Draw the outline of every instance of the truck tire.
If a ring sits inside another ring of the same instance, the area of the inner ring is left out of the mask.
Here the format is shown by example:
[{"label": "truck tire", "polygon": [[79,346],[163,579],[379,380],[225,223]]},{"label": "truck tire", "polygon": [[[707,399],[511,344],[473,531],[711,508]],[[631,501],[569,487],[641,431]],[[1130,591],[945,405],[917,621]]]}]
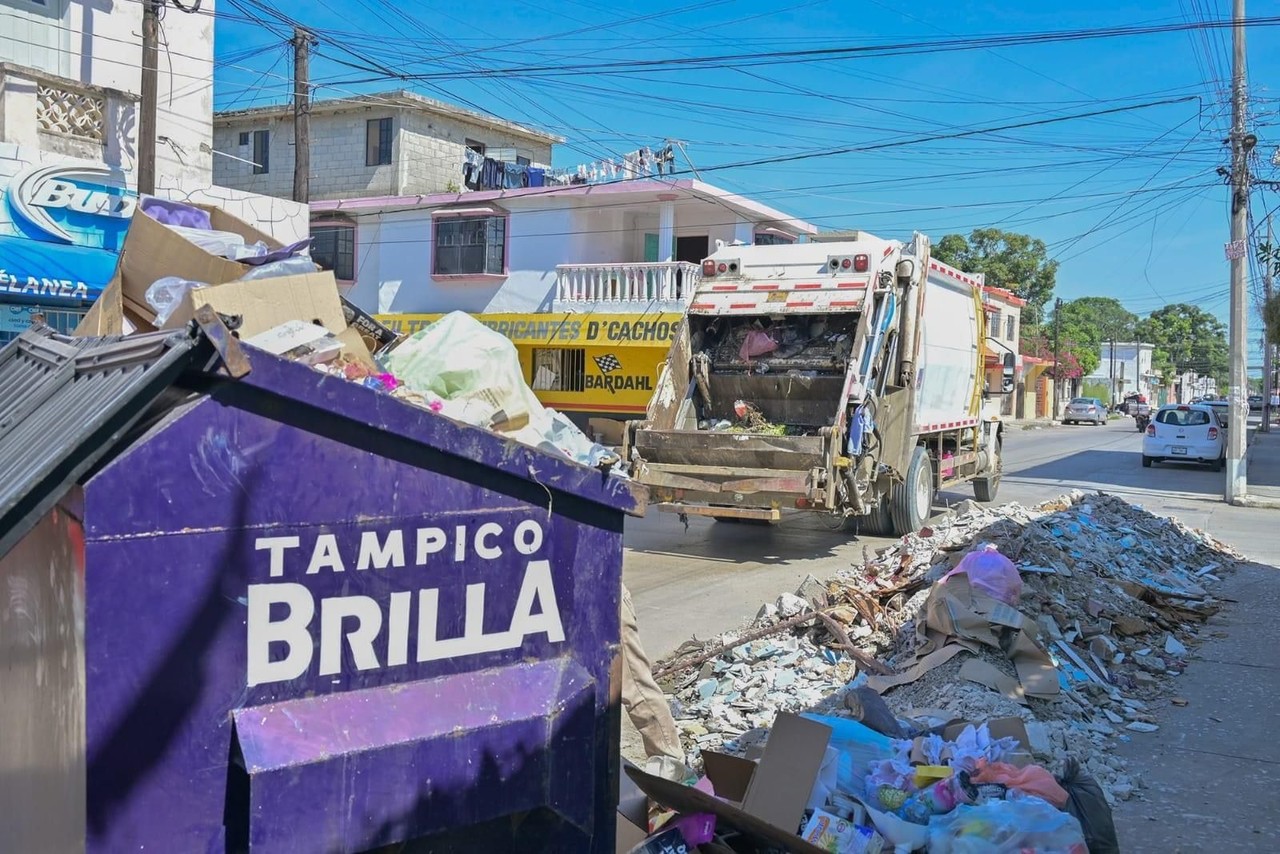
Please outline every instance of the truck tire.
[{"label": "truck tire", "polygon": [[889,509],[895,536],[904,536],[919,530],[931,515],[934,495],[934,485],[930,462],[925,448],[918,446],[915,450],[903,483],[895,483],[891,489],[889,499]]},{"label": "truck tire", "polygon": [[1002,442],[998,437],[995,446],[996,463],[994,472],[987,475],[975,478],[973,482],[975,498],[977,501],[987,503],[995,501],[1002,474]]},{"label": "truck tire", "polygon": [[868,515],[848,520],[846,530],[851,533],[871,536],[888,537],[894,536],[894,528],[888,506],[888,499],[882,499],[877,507]]}]

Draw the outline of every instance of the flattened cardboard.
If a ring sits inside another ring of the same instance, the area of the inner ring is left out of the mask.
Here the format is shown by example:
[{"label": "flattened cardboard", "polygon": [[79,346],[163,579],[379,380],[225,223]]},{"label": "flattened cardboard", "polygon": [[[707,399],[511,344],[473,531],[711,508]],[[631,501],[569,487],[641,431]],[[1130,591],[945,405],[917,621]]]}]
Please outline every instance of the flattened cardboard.
[{"label": "flattened cardboard", "polygon": [[371,315],[342,296],[340,299],[347,325],[356,331],[363,340],[368,351],[372,353],[377,353],[397,341],[399,336],[391,329],[378,321]]},{"label": "flattened cardboard", "polygon": [[904,672],[888,676],[871,675],[867,679],[867,685],[881,694],[894,687],[914,682],[933,669],[945,663],[960,653],[966,651],[964,647],[958,644],[949,644],[938,649],[921,658],[913,665]]},{"label": "flattened cardboard", "polygon": [[[624,774],[619,780],[619,790],[618,815],[616,837],[616,854],[627,854],[647,839],[648,811],[648,798],[632,780]],[[624,759],[623,768],[636,768],[633,764]]]},{"label": "flattened cardboard", "polygon": [[592,418],[588,419],[589,436],[599,436],[602,444],[616,447],[623,444],[623,435],[625,428],[625,424],[618,420],[602,418]]},{"label": "flattened cardboard", "polygon": [[1001,671],[989,662],[978,658],[972,658],[964,663],[959,672],[961,678],[984,685],[1023,705],[1027,704],[1022,686],[1017,678],[1008,675]]},{"label": "flattened cardboard", "polygon": [[290,320],[303,320],[317,323],[336,335],[347,329],[335,279],[330,271],[309,274],[230,282],[189,290],[163,326],[166,330],[180,328],[193,318],[198,307],[208,304],[221,314],[242,316],[244,322],[237,332],[242,339],[251,338]]}]

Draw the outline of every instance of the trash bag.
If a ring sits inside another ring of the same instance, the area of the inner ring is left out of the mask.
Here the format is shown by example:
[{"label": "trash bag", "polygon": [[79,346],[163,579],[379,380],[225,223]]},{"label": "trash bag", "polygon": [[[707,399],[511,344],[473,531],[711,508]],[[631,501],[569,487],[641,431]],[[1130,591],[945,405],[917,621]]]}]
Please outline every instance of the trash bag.
[{"label": "trash bag", "polygon": [[1022,581],[1015,564],[999,552],[994,545],[986,544],[964,556],[958,565],[943,577],[943,581],[962,572],[968,576],[971,586],[1007,604],[1016,606],[1022,590]]},{"label": "trash bag", "polygon": [[777,349],[778,345],[770,335],[762,330],[753,329],[747,333],[739,352],[740,359],[748,361],[756,357],[770,353]]},{"label": "trash bag", "polygon": [[1079,820],[1038,798],[1028,798],[1013,801],[995,800],[979,805],[962,805],[946,815],[931,818],[928,825],[930,854],[1022,854],[1027,851],[1036,854],[1089,854]]},{"label": "trash bag", "polygon": [[144,295],[146,301],[156,313],[155,325],[158,327],[163,325],[178,306],[187,292],[196,287],[205,287],[203,283],[194,282],[175,276],[167,276],[158,279],[149,286]]},{"label": "trash bag", "polygon": [[1058,782],[1069,795],[1065,810],[1080,822],[1089,854],[1121,854],[1112,813],[1103,791],[1094,777],[1083,770],[1074,756],[1065,760],[1063,773],[1057,777]]},{"label": "trash bag", "polygon": [[833,728],[829,745],[841,753],[837,769],[837,790],[860,796],[865,790],[865,782],[868,771],[874,761],[892,759],[895,755],[893,740],[852,719],[805,713],[801,716]]}]

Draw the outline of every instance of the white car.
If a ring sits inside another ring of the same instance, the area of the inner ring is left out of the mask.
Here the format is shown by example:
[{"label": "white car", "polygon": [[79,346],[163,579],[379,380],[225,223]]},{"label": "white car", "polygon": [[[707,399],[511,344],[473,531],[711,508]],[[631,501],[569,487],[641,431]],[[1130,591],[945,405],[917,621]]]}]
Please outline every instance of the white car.
[{"label": "white car", "polygon": [[1162,406],[1154,415],[1143,438],[1142,465],[1149,468],[1154,462],[1177,461],[1196,462],[1210,465],[1215,471],[1222,470],[1224,461],[1226,429],[1213,408],[1205,404],[1185,404]]}]

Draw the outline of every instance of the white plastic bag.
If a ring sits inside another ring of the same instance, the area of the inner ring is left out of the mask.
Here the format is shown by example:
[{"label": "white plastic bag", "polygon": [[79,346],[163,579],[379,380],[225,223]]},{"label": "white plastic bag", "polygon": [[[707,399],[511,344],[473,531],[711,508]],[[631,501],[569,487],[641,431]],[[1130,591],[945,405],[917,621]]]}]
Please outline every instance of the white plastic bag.
[{"label": "white plastic bag", "polygon": [[241,257],[245,246],[244,236],[231,232],[209,230],[172,225],[166,225],[171,229],[193,244],[212,254],[231,259]]},{"label": "white plastic bag", "polygon": [[150,285],[145,293],[144,298],[156,313],[156,326],[162,326],[181,302],[186,293],[192,288],[205,286],[204,284],[187,280],[174,276],[168,276],[157,280]]},{"label": "white plastic bag", "polygon": [[240,277],[241,281],[293,275],[316,273],[317,266],[309,256],[304,254],[299,254],[250,268],[246,274]]}]

